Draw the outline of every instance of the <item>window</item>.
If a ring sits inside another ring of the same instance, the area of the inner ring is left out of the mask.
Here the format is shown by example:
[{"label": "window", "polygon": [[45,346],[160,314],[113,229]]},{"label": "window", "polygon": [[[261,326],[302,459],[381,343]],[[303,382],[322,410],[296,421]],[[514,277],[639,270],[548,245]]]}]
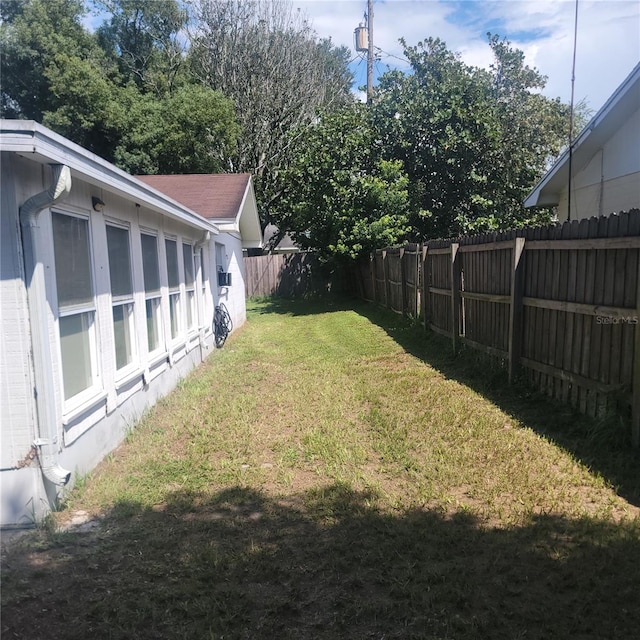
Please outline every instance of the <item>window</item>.
[{"label": "window", "polygon": [[230,286],[230,274],[228,274],[226,249],[224,245],[215,242],[216,273],[217,283],[218,287],[225,287]]},{"label": "window", "polygon": [[161,339],[162,331],[160,308],[161,297],[158,256],[157,238],[153,235],[142,233],[141,240],[146,307],[147,331],[147,337],[148,351],[151,353],[159,349],[162,345]]},{"label": "window", "polygon": [[183,259],[185,279],[186,300],[187,322],[187,329],[191,329],[194,327],[196,314],[195,303],[195,285],[194,262],[193,248],[191,244],[183,243]]},{"label": "window", "polygon": [[215,243],[216,271],[221,272],[219,271],[225,272],[227,271],[226,266],[225,245],[219,243]]},{"label": "window", "polygon": [[52,212],[52,223],[58,304],[58,320],[61,350],[64,397],[67,400],[90,388],[96,379],[95,351],[95,304],[91,264],[88,219],[60,213]]},{"label": "window", "polygon": [[176,240],[165,239],[166,255],[168,279],[171,338],[174,339],[180,334],[180,286],[177,244]]},{"label": "window", "polygon": [[133,312],[134,306],[131,267],[129,233],[129,229],[110,225],[106,226],[112,301],[112,309],[115,343],[116,369],[121,370],[133,361],[135,349],[134,330],[134,317]]},{"label": "window", "polygon": [[205,252],[204,247],[201,247],[199,251],[200,266],[202,290],[201,293],[201,302],[202,308],[201,317],[201,321],[206,327],[207,323],[206,317],[208,317],[207,308],[208,305],[207,300],[207,268],[205,264]]},{"label": "window", "polygon": [[199,251],[200,262],[201,274],[202,285],[202,289],[203,301],[205,298],[206,292],[207,274],[205,262],[205,256],[204,249],[202,246]]}]

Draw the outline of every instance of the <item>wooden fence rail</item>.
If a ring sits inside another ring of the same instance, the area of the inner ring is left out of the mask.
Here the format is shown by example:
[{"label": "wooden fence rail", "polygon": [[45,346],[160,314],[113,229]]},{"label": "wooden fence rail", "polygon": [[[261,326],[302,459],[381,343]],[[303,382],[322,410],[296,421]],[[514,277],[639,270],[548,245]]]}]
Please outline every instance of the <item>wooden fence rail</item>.
[{"label": "wooden fence rail", "polygon": [[611,410],[630,411],[633,445],[640,446],[640,209],[616,215],[570,222],[553,226],[463,238],[453,241],[436,241],[376,252],[360,269],[362,296],[405,315],[421,316],[425,327],[449,338],[455,351],[461,343],[499,359],[507,367],[510,380],[520,373],[541,391],[593,417],[602,416]]}]

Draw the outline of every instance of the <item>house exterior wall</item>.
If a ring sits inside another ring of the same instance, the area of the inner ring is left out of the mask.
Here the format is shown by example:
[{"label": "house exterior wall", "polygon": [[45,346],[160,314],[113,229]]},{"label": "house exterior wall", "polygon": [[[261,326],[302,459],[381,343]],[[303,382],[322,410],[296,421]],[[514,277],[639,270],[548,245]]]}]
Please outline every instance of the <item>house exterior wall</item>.
[{"label": "house exterior wall", "polygon": [[[0,362],[1,424],[1,525],[29,525],[45,516],[61,495],[72,487],[75,479],[88,473],[110,451],[120,443],[146,409],[171,390],[194,367],[214,351],[212,324],[214,301],[225,295],[236,327],[244,321],[244,287],[240,240],[231,236],[224,239],[235,283],[229,292],[219,292],[211,262],[216,234],[206,239],[201,229],[170,219],[122,197],[107,193],[74,175],[70,194],[62,201],[39,212],[34,235],[38,262],[43,266],[46,294],[43,332],[48,338],[52,394],[45,400],[55,413],[58,463],[73,474],[71,481],[63,490],[44,479],[37,459],[28,459],[34,442],[43,430],[34,398],[34,364],[28,289],[22,253],[19,207],[30,197],[50,186],[50,170],[40,163],[6,152],[2,158],[2,199],[0,212],[1,274],[0,288],[2,352]],[[95,377],[89,389],[65,399],[63,356],[60,333],[61,310],[58,303],[53,216],[75,217],[88,222],[93,295],[92,306],[93,322],[90,332]],[[107,226],[128,230],[132,287],[129,319],[133,343],[131,361],[118,369],[114,323],[116,299],[112,294],[107,243]],[[149,353],[147,335],[146,295],[141,242],[141,234],[156,236],[160,280],[159,315],[162,324],[160,347]],[[172,338],[165,239],[174,240],[178,245],[179,295],[179,331]],[[187,328],[187,302],[191,299],[181,250],[183,243],[194,249],[193,327]],[[101,213],[92,210],[91,196],[100,197],[106,205]]]},{"label": "house exterior wall", "polygon": [[231,316],[234,330],[242,325],[246,320],[245,277],[242,244],[241,238],[237,234],[227,233],[222,233],[215,238],[215,243],[224,247],[222,257],[219,250],[217,256],[215,250],[211,252],[212,268],[212,273],[217,272],[219,266],[231,273],[232,283],[231,287],[219,287],[217,283],[217,277],[211,278],[213,295],[216,303],[223,302]]},{"label": "house exterior wall", "polygon": [[[34,438],[36,414],[33,373],[29,356],[31,341],[25,281],[22,266],[22,254],[18,239],[18,214],[14,177],[14,167],[8,160],[8,154],[2,154],[0,165],[0,178],[2,186],[0,193],[0,315],[0,447],[0,470],[3,494],[5,489],[5,470],[13,468],[23,490],[11,492],[16,502],[26,505],[32,496],[37,476],[26,466]],[[33,185],[37,191],[39,184],[36,177]]]},{"label": "house exterior wall", "polygon": [[[639,108],[593,156],[585,167],[575,174],[572,183],[571,219],[580,219],[628,210],[640,206],[640,110]],[[567,188],[561,191],[557,214],[560,221],[567,220],[568,203]]]}]

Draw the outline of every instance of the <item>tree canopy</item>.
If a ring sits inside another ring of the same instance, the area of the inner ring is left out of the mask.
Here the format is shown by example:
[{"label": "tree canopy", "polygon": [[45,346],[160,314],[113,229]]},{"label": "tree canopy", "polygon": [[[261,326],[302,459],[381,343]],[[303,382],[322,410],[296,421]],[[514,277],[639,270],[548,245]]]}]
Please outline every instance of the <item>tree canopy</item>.
[{"label": "tree canopy", "polygon": [[343,47],[335,47],[330,40],[319,39],[304,15],[287,0],[194,0],[194,25],[191,30],[189,63],[196,77],[205,85],[220,91],[233,100],[241,132],[237,149],[230,157],[230,171],[253,173],[260,214],[264,225],[271,221],[270,210],[281,194],[280,171],[287,167],[292,158],[289,142],[290,132],[311,124],[320,110],[333,110],[353,101],[351,93],[352,76],[348,69],[349,51]]},{"label": "tree canopy", "polygon": [[488,44],[495,60],[488,70],[467,65],[438,38],[429,38],[412,46],[403,41],[411,72],[388,71],[381,77],[372,101],[365,106],[354,102],[348,50],[318,37],[305,16],[286,0],[87,0],[107,17],[93,33],[85,27],[87,5],[81,0],[4,0],[0,5],[0,111],[3,117],[36,119],[131,173],[199,173],[228,171],[253,173],[262,226],[272,222],[295,235],[300,243],[337,259],[354,258],[378,246],[548,221],[549,211],[533,212],[523,209],[523,199],[567,141],[569,106],[541,95],[546,79],[507,41],[489,33]]},{"label": "tree canopy", "polygon": [[318,122],[299,131],[292,142],[295,150],[294,159],[283,175],[285,190],[279,209],[281,213],[279,223],[285,228],[293,231],[293,237],[300,246],[315,250],[327,259],[341,261],[359,258],[377,248],[396,244],[404,239],[408,232],[408,181],[398,160],[384,160],[374,129],[370,126],[369,113],[364,105],[357,104],[325,116]]},{"label": "tree canopy", "polygon": [[81,23],[87,9],[81,0],[21,0],[2,4],[1,38],[3,51],[1,76],[2,116],[35,119],[131,173],[176,173],[219,172],[228,169],[228,158],[236,148],[239,132],[232,101],[219,92],[195,82],[187,75],[180,32],[186,25],[187,15],[177,0],[161,0],[151,3],[141,0],[96,0],[96,4],[110,16],[95,33],[90,33]]},{"label": "tree canopy", "polygon": [[372,108],[377,128],[388,157],[401,161],[410,179],[413,235],[417,238],[447,236],[534,223],[537,217],[548,218],[549,212],[533,213],[523,208],[522,202],[528,191],[543,173],[551,158],[556,156],[566,140],[569,108],[558,100],[550,100],[538,92],[545,86],[545,78],[524,64],[524,54],[496,36],[489,36],[489,42],[495,61],[489,70],[466,65],[438,39],[429,39],[413,47],[405,45],[405,54],[411,63],[412,73],[406,75],[393,70],[382,76]]}]

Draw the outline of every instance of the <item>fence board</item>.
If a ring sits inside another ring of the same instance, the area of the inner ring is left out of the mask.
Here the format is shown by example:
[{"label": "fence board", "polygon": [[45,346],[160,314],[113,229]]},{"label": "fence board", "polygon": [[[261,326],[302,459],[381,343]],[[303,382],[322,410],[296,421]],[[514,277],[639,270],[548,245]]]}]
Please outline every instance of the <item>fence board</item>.
[{"label": "fence board", "polygon": [[506,362],[512,380],[517,369],[542,392],[595,417],[613,409],[630,414],[634,444],[640,446],[640,209],[618,215],[570,222],[554,226],[462,238],[457,241],[432,241],[422,246],[408,245],[403,251],[396,249],[374,254],[370,268],[378,302],[406,315],[422,314],[424,326],[451,339],[455,350],[458,341]]}]

